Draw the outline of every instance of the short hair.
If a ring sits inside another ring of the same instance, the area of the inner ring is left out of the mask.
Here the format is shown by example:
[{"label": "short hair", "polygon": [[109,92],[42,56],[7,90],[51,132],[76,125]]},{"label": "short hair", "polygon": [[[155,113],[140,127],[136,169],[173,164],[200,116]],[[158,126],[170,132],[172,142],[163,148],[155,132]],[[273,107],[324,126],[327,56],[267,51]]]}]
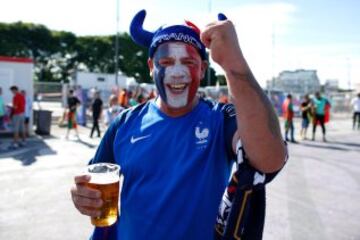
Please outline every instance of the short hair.
[{"label": "short hair", "polygon": [[287,98],[292,98],[292,96],[293,95],[289,94],[288,93]]},{"label": "short hair", "polygon": [[71,88],[69,91],[69,94],[73,94],[74,92]]},{"label": "short hair", "polygon": [[111,94],[109,97],[109,104],[110,106],[112,102],[116,102],[117,100],[117,96],[115,94]]},{"label": "short hair", "polygon": [[10,87],[10,90],[13,91],[18,91],[18,87],[14,85]]}]

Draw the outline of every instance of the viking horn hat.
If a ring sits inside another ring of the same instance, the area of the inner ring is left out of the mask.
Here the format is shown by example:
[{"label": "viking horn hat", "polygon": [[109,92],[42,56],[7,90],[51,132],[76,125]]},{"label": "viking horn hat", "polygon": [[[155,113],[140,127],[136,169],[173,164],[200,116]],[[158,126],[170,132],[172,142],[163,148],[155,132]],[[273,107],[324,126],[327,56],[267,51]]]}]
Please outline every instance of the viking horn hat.
[{"label": "viking horn hat", "polygon": [[[185,25],[174,25],[165,27],[161,27],[154,32],[147,31],[143,28],[143,24],[146,16],[146,11],[141,9],[134,17],[131,23],[130,28],[130,34],[134,42],[149,49],[149,57],[152,58],[157,47],[161,44],[167,42],[183,42],[191,45],[197,49],[200,55],[203,60],[207,59],[206,50],[204,45],[200,39],[200,30],[196,25],[189,21],[185,21]],[[226,20],[226,16],[220,13],[218,16],[218,20]]]},{"label": "viking horn hat", "polygon": [[148,31],[144,29],[143,30],[143,25],[146,15],[146,11],[144,10],[140,10],[134,17],[131,23],[130,28],[130,34],[135,43],[148,48],[151,44],[154,34],[154,33]]}]

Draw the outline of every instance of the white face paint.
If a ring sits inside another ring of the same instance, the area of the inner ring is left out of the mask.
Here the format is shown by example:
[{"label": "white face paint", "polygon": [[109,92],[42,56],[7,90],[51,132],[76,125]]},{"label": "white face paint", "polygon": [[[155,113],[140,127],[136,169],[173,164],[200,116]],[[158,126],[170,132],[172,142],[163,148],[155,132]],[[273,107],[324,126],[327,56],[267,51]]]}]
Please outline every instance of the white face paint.
[{"label": "white face paint", "polygon": [[167,100],[168,105],[174,108],[178,108],[186,106],[188,101],[189,90],[189,86],[192,80],[191,79],[189,68],[181,62],[182,57],[183,58],[189,57],[184,44],[170,43],[168,47],[168,57],[169,57],[174,59],[174,64],[167,66],[165,70],[164,81],[165,89]]}]

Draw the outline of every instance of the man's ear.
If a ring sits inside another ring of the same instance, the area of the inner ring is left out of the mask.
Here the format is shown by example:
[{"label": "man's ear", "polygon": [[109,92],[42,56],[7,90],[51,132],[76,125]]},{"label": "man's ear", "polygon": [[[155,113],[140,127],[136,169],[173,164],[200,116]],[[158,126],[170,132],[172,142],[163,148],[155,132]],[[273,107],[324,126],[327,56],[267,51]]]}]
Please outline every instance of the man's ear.
[{"label": "man's ear", "polygon": [[205,60],[201,62],[201,79],[204,79],[206,71],[207,71],[208,67],[209,66],[208,61]]},{"label": "man's ear", "polygon": [[152,59],[150,57],[147,61],[147,63],[149,68],[150,74],[150,76],[153,77],[153,72],[154,64]]}]

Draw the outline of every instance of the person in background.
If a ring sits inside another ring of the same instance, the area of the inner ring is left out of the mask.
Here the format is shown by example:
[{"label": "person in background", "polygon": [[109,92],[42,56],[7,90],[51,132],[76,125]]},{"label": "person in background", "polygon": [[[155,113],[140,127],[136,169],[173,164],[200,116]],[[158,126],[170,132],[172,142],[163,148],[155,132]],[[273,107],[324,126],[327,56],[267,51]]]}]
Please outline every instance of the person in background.
[{"label": "person in background", "polygon": [[360,93],[358,93],[356,98],[352,99],[351,104],[353,108],[353,129],[355,129],[356,128],[356,124],[357,122],[357,129],[360,130]]},{"label": "person in background", "polygon": [[220,95],[218,101],[221,103],[229,103],[229,101],[228,97],[225,93],[221,92],[220,91]]},{"label": "person in background", "polygon": [[[21,146],[25,146],[25,134],[24,127],[25,129],[24,123],[25,103],[25,99],[23,95],[19,92],[19,90],[17,86],[12,86],[10,89],[13,95],[12,104],[12,115],[13,137],[13,142],[10,146],[10,149],[15,149]],[[22,136],[22,142],[20,142],[20,133]]]},{"label": "person in background", "polygon": [[321,96],[320,92],[315,92],[315,96],[312,100],[313,118],[313,124],[312,141],[314,141],[316,132],[317,124],[320,124],[322,129],[323,137],[323,141],[326,142],[326,131],[325,124],[326,120],[327,108],[330,108],[330,104],[328,100],[325,98]]},{"label": "person in background", "polygon": [[301,111],[302,119],[300,135],[302,139],[303,140],[307,139],[307,130],[310,122],[311,116],[311,101],[308,94],[307,94],[303,96],[305,97],[304,98],[301,104]]},{"label": "person in background", "polygon": [[91,107],[93,122],[93,124],[90,135],[90,138],[94,137],[93,136],[94,131],[96,130],[98,134],[98,135],[96,136],[101,137],[101,134],[99,126],[99,119],[101,116],[103,104],[102,100],[100,99],[100,95],[98,91],[94,93],[94,100]]},{"label": "person in background", "polygon": [[26,138],[27,137],[29,137],[29,133],[30,131],[29,126],[30,118],[32,114],[32,98],[28,95],[27,95],[25,90],[22,90],[21,93],[24,96],[25,100],[25,113],[24,117],[25,117],[24,123],[25,129],[24,129]]},{"label": "person in background", "polygon": [[2,95],[2,89],[0,86],[0,130],[3,130],[4,128],[4,124],[5,110],[5,106],[4,101]]},{"label": "person in background", "polygon": [[138,101],[137,101],[133,91],[128,91],[128,107],[133,107],[139,104]]},{"label": "person in background", "polygon": [[75,96],[74,97],[74,92],[73,90],[69,90],[69,93],[67,101],[67,115],[68,123],[67,130],[65,138],[68,139],[69,135],[71,129],[74,129],[76,134],[77,139],[80,140],[79,133],[77,127],[76,116],[76,112],[77,108],[80,104],[80,100]]},{"label": "person in background", "polygon": [[125,88],[123,88],[119,94],[118,99],[118,104],[123,108],[127,108],[128,106],[128,96],[127,89]]},{"label": "person in background", "polygon": [[[293,121],[294,115],[294,111],[292,99],[292,95],[290,94],[288,94],[286,99],[283,104],[283,114],[285,122],[284,121],[285,133],[285,139],[286,141],[290,141],[293,143],[296,143],[294,136],[294,125]],[[290,132],[290,137],[291,139],[289,140],[288,136],[289,130]]]},{"label": "person in background", "polygon": [[111,96],[110,94],[108,105],[109,103],[109,107],[106,109],[104,117],[104,122],[107,127],[111,125],[120,112],[122,112],[125,108],[119,105],[117,99],[116,95],[112,94]]},{"label": "person in background", "polygon": [[148,99],[148,100],[153,99],[157,96],[156,91],[153,89],[152,89],[149,94]]}]

